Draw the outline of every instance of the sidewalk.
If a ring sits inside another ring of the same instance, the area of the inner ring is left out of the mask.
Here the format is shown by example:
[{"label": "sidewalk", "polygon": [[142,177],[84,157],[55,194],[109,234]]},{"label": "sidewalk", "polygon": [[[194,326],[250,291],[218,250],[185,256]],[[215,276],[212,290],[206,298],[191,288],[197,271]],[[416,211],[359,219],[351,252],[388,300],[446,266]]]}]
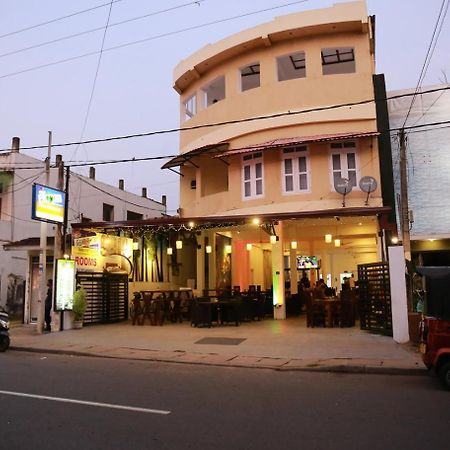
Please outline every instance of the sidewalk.
[{"label": "sidewalk", "polygon": [[416,349],[409,345],[401,345],[394,342],[392,338],[368,333],[355,328],[307,328],[302,317],[282,321],[266,320],[259,322],[243,323],[240,327],[224,326],[208,328],[192,328],[189,323],[169,324],[159,327],[147,325],[133,327],[130,322],[104,325],[87,326],[80,330],[70,330],[37,335],[35,325],[14,326],[11,330],[11,350],[17,350],[64,354],[191,364],[206,364],[219,366],[260,368],[280,370],[296,370],[419,375],[427,372]]}]

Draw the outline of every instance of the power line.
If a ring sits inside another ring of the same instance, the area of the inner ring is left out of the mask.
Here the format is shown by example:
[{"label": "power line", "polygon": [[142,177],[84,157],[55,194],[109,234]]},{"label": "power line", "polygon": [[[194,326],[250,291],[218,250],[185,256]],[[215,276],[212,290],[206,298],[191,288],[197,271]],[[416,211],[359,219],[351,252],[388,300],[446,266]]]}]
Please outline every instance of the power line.
[{"label": "power line", "polygon": [[[87,108],[81,133],[80,137],[80,141],[83,139],[86,129],[90,112],[97,81],[99,71],[106,37],[107,32],[112,10],[113,0],[111,0],[107,18],[106,25],[104,28],[104,31],[101,44],[101,47],[98,59],[95,73],[89,99]],[[78,145],[74,152],[75,156],[78,149]]]},{"label": "power line", "polygon": [[[0,54],[0,58],[10,56],[27,51],[42,47],[63,41],[71,39],[87,34],[103,30],[107,27],[103,26],[68,35],[48,41],[43,42],[27,47],[22,48],[5,53]],[[193,1],[183,4],[157,11],[146,14],[110,24],[109,24],[108,28],[110,28],[128,23],[161,14],[183,8],[187,6],[198,5],[207,0],[199,0]]]},{"label": "power line", "polygon": [[[181,155],[179,153],[174,155],[161,155],[149,157],[135,158],[137,157],[128,158],[117,160],[90,161],[80,162],[76,162],[73,164],[65,164],[65,167],[71,167],[69,168],[78,167],[93,166],[115,164],[133,162],[139,162],[159,160],[173,158]],[[427,132],[446,128],[450,128],[450,120],[446,121],[407,126],[403,129],[409,130],[408,134],[422,132]],[[390,133],[399,131],[402,128],[398,127],[380,131],[380,134]],[[18,169],[23,170],[33,169],[33,170],[42,168],[42,166],[37,167],[18,167]],[[11,165],[8,169],[13,169],[17,167]],[[422,129],[426,127],[432,127],[434,128]],[[51,168],[56,168],[56,166],[52,166]],[[25,148],[21,150],[27,149]]]},{"label": "power line", "polygon": [[[34,29],[53,23],[82,14],[98,9],[105,7],[110,5],[110,2],[83,10],[79,11],[63,16],[56,18],[43,22],[30,26],[1,35],[0,34],[0,39],[6,37],[17,34]],[[114,4],[123,0],[112,0]]]},{"label": "power line", "polygon": [[[413,106],[415,99],[424,79],[436,47],[437,42],[447,13],[449,4],[449,0],[443,0],[439,12],[438,17],[435,24],[430,42],[421,71],[416,87],[415,92],[410,105],[404,121],[402,126],[405,126]],[[445,6],[445,12],[443,11]]]},{"label": "power line", "polygon": [[[192,26],[177,30],[164,33],[139,40],[133,41],[104,49],[103,53],[124,48],[130,46],[182,33],[226,22],[249,16],[282,8],[309,1],[310,0],[298,0],[296,1],[246,13],[197,25]],[[100,51],[93,51],[87,53],[40,65],[2,75],[0,75],[0,79],[14,76],[55,65],[61,64],[90,56],[97,55]]]},{"label": "power line", "polygon": [[[73,172],[71,172],[74,176],[84,183],[97,190],[111,197],[124,202],[124,203],[142,208],[153,211],[162,212],[161,209],[151,208],[144,205],[140,205],[136,203],[127,200],[113,194],[105,190],[104,190],[97,186],[89,182],[82,176]],[[153,199],[150,199],[146,198],[146,200],[149,200],[156,203],[160,203]],[[137,195],[135,194],[129,193],[129,194],[133,195]]]},{"label": "power line", "polygon": [[[118,136],[88,140],[84,141],[70,142],[58,144],[53,144],[51,148],[64,147],[85,144],[89,144],[129,139],[174,133],[226,125],[269,119],[287,116],[291,116],[321,111],[331,110],[346,107],[352,107],[375,102],[374,98],[355,102],[344,103],[293,111],[288,111],[266,115],[249,117],[241,119],[237,119],[206,124],[201,124],[189,127],[179,127],[170,129],[158,130],[128,135]],[[416,95],[413,93],[406,93],[392,96],[377,100],[375,101],[385,101]],[[444,87],[431,89],[422,92],[423,95],[435,92],[450,90],[450,85]],[[21,150],[47,149],[48,144],[35,146],[22,147]],[[424,125],[414,125],[409,127],[405,127],[405,129],[411,129]],[[13,149],[9,148],[7,149],[0,149],[0,152],[9,152]],[[401,128],[394,128],[389,131],[398,130]],[[440,122],[435,124],[447,123],[445,122]]]}]

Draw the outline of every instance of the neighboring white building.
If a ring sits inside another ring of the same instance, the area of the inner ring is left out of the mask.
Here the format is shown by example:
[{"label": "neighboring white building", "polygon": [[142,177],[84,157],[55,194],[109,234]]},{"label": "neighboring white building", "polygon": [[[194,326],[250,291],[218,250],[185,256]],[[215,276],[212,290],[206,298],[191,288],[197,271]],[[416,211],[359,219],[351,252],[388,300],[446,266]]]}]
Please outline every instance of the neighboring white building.
[{"label": "neighboring white building", "polygon": [[[450,265],[450,203],[447,196],[450,189],[450,129],[447,122],[450,116],[450,92],[448,84],[425,87],[420,89],[409,112],[415,89],[407,89],[388,92],[388,101],[390,128],[395,129],[402,127],[409,110],[406,127],[417,126],[412,129],[406,128],[407,144],[407,160],[408,204],[412,220],[410,225],[411,249],[414,262],[427,265]],[[392,132],[392,147],[393,167],[397,205],[399,211],[398,198],[400,192],[399,157],[399,141],[397,132]]]},{"label": "neighboring white building", "polygon": [[[23,313],[25,322],[32,321],[31,305],[32,291],[33,261],[39,253],[40,222],[32,220],[32,184],[37,183],[56,188],[58,170],[52,160],[48,184],[46,180],[44,161],[19,153],[19,138],[13,138],[12,152],[0,154],[0,306],[7,306],[15,318]],[[141,196],[125,191],[123,180],[119,180],[119,188],[95,180],[95,170],[91,166],[89,178],[70,171],[69,187],[68,233],[72,222],[91,221],[121,221],[146,219],[164,216],[166,211],[165,195],[160,202],[147,198],[147,190],[143,187]],[[56,224],[47,224],[47,235],[51,238],[55,235]],[[48,277],[53,276],[48,269]],[[27,273],[31,278],[26,280]]]}]

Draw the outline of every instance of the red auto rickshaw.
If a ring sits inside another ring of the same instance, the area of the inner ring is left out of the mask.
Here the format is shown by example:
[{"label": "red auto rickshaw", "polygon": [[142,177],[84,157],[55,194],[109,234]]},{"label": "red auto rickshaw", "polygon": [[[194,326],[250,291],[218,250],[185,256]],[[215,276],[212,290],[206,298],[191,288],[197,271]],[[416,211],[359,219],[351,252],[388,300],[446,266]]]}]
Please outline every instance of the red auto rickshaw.
[{"label": "red auto rickshaw", "polygon": [[450,267],[444,266],[417,267],[417,271],[425,277],[426,287],[425,315],[423,315],[420,325],[420,342],[419,347],[423,361],[427,368],[435,371],[447,389],[450,389]]}]

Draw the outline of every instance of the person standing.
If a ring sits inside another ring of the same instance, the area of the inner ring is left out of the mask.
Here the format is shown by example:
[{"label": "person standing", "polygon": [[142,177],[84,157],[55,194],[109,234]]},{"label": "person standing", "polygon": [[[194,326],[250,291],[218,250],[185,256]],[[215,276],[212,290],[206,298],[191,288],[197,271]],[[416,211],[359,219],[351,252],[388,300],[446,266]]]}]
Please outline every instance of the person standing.
[{"label": "person standing", "polygon": [[46,323],[45,331],[51,331],[51,320],[52,298],[52,281],[50,278],[47,282],[47,294],[45,300],[45,325]]}]

